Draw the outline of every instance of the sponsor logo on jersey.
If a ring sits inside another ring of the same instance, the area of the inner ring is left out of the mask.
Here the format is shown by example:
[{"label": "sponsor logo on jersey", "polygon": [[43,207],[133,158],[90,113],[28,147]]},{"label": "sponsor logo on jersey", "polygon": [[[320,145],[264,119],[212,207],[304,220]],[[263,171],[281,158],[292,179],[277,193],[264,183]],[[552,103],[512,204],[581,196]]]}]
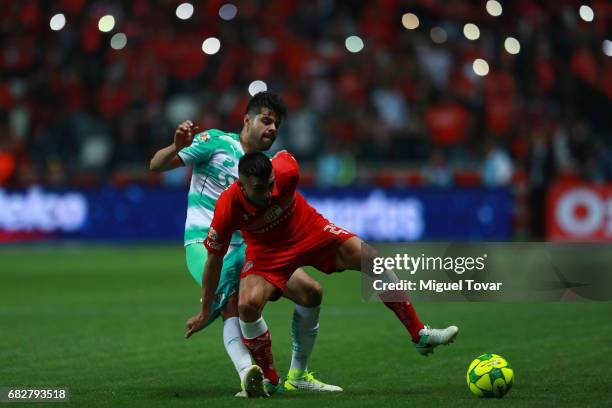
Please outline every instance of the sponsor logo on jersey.
[{"label": "sponsor logo on jersey", "polygon": [[349,233],[345,230],[341,228],[336,226],[332,223],[328,224],[323,228],[323,231],[326,231],[331,233],[335,235],[347,234]]},{"label": "sponsor logo on jersey", "polygon": [[204,142],[208,142],[211,138],[210,134],[208,132],[204,132],[202,133],[197,135],[195,141],[199,143]]},{"label": "sponsor logo on jersey", "polygon": [[264,216],[264,220],[266,223],[270,223],[276,219],[281,215],[283,211],[281,207],[279,205],[275,205],[265,212]]},{"label": "sponsor logo on jersey", "polygon": [[[283,211],[282,207],[281,207],[276,219],[268,223],[266,218],[267,212],[264,216],[263,222],[267,224],[262,225],[260,218],[256,224],[257,225],[251,225],[246,227],[249,233],[254,234],[260,234],[265,233],[271,230],[280,224],[288,219],[292,215],[296,208],[296,203],[294,196]],[[267,210],[269,211],[273,209]]]}]

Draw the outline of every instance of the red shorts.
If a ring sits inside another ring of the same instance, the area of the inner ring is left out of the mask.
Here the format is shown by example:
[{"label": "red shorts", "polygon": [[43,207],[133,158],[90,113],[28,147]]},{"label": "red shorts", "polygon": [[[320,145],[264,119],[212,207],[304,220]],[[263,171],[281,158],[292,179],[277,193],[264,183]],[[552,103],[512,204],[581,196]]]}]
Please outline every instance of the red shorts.
[{"label": "red shorts", "polygon": [[247,247],[245,259],[240,278],[253,274],[261,276],[283,292],[286,285],[291,276],[298,267],[311,266],[327,274],[339,271],[335,266],[336,254],[341,244],[356,235],[336,226],[321,216],[312,226],[308,232],[297,244],[287,245],[282,245],[272,248],[259,248],[255,249]]}]

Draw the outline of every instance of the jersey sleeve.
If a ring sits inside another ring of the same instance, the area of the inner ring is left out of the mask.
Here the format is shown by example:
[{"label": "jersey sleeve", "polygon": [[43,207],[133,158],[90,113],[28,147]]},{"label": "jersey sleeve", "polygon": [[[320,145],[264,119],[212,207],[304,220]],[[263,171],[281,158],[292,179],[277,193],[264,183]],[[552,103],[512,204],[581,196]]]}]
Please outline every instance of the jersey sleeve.
[{"label": "jersey sleeve", "polygon": [[209,161],[216,149],[214,141],[209,132],[205,131],[195,135],[191,145],[179,151],[178,155],[184,164],[191,166],[200,163]]},{"label": "jersey sleeve", "polygon": [[233,208],[235,189],[227,188],[220,196],[216,203],[213,217],[207,237],[204,244],[209,253],[223,256],[227,251],[230,244],[233,232],[239,229],[233,214],[237,214],[237,211]]},{"label": "jersey sleeve", "polygon": [[295,158],[290,153],[285,150],[279,152],[272,158],[272,162],[275,174],[275,178],[279,187],[279,189],[286,193],[291,192],[296,190],[299,180],[299,166]]}]

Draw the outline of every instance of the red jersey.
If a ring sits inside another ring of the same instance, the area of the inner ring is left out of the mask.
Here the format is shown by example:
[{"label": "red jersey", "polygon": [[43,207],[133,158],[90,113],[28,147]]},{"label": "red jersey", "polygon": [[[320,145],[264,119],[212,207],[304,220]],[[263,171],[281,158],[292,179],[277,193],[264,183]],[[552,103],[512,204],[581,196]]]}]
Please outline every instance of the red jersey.
[{"label": "red jersey", "polygon": [[260,209],[248,201],[236,181],[222,193],[216,204],[213,218],[207,238],[204,243],[209,252],[219,255],[223,255],[227,252],[230,242],[232,233],[236,230],[240,230],[247,245],[247,253],[276,251],[277,249],[295,246],[306,238],[313,223],[323,218],[314,208],[309,205],[301,194],[296,190],[299,178],[299,167],[294,157],[285,150],[275,155],[272,161],[274,176],[274,184],[270,205],[264,209]]}]

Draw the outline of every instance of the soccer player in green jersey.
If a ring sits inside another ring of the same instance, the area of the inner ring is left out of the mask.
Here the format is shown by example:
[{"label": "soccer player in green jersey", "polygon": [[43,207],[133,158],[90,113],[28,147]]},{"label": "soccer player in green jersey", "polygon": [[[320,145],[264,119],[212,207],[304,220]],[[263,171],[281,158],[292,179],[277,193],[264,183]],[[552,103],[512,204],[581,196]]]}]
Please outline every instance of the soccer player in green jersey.
[{"label": "soccer player in green jersey", "polygon": [[[260,92],[251,98],[248,104],[240,134],[230,133],[215,129],[197,133],[197,126],[188,120],[180,124],[176,130],[172,144],[156,152],[150,163],[150,169],[154,171],[167,171],[184,165],[193,167],[189,194],[184,240],[188,270],[201,287],[203,272],[208,259],[208,253],[203,243],[208,235],[216,202],[219,196],[238,176],[238,162],[245,153],[268,151],[275,140],[278,129],[286,114],[285,103],[276,95],[269,92]],[[243,266],[246,246],[240,234],[237,230],[232,236],[229,250],[225,256],[220,279],[208,324],[221,315],[223,322],[223,337],[225,347],[241,379],[242,390],[236,396],[257,396],[266,392],[258,387],[261,381],[256,378],[263,375],[259,367],[252,364],[250,355],[241,338],[237,304],[240,273]],[[315,378],[308,370],[308,358],[312,350],[317,335],[322,292],[321,285],[299,268],[292,276],[283,295],[296,303],[292,325],[293,351],[288,380],[292,385],[288,389],[297,389],[323,391],[343,391],[340,387],[323,383]]]}]

